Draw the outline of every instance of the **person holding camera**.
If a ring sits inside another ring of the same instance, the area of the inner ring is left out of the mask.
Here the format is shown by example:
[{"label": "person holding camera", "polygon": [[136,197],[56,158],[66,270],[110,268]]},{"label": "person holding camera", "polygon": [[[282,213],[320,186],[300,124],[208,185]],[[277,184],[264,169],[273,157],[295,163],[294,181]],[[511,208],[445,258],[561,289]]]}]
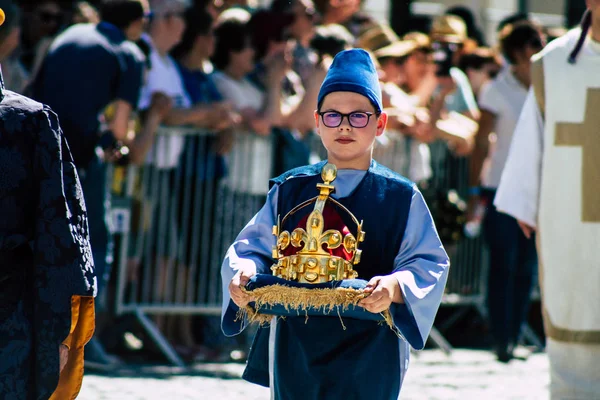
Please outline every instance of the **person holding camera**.
[{"label": "person holding camera", "polygon": [[472,151],[474,134],[476,133],[479,110],[467,76],[457,67],[464,49],[464,44],[467,38],[467,30],[464,22],[456,16],[444,15],[434,20],[430,34],[432,65],[423,79],[424,88],[419,88],[418,93],[421,103],[429,107],[430,117],[429,128],[435,140],[430,143],[431,159],[433,177],[423,189],[424,194],[432,204],[432,213],[438,225],[440,235],[452,258],[456,250],[456,244],[462,239],[466,213],[466,205],[460,196],[466,196],[466,192],[456,192],[462,188],[466,188],[468,179],[468,161],[466,157]]},{"label": "person holding camera", "polygon": [[363,33],[357,40],[357,46],[371,51],[378,63],[381,72],[380,81],[382,89],[383,105],[388,116],[387,130],[384,134],[377,138],[374,150],[374,156],[393,170],[400,173],[417,183],[429,179],[431,175],[429,149],[426,143],[430,138],[422,136],[429,122],[427,110],[418,106],[418,101],[415,97],[408,94],[402,89],[405,85],[418,48],[417,43],[411,40],[401,40],[388,25],[375,25]]},{"label": "person holding camera", "polygon": [[[450,15],[445,15],[434,20],[430,34],[433,58],[435,66],[434,73],[437,79],[438,85],[434,93],[431,108],[431,120],[436,128],[439,119],[455,118],[451,113],[461,114],[476,122],[479,117],[479,110],[468,78],[458,67],[462,54],[463,47],[467,38],[467,31],[465,23],[458,17]],[[462,141],[449,141],[456,155],[463,156],[470,153],[469,143]],[[469,132],[461,132],[458,136],[468,137]],[[445,129],[438,129],[444,134]]]}]

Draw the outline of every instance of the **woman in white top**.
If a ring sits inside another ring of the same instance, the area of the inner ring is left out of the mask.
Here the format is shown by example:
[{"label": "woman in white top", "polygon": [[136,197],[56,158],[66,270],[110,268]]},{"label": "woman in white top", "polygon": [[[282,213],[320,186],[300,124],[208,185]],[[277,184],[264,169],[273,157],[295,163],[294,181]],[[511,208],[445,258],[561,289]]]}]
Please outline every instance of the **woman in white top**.
[{"label": "woman in white top", "polygon": [[[500,34],[500,45],[505,57],[510,64],[494,80],[483,87],[480,97],[481,118],[476,140],[476,147],[471,159],[471,209],[479,202],[487,207],[483,223],[485,238],[489,248],[488,306],[490,325],[495,345],[495,350],[499,361],[508,362],[513,356],[512,352],[518,341],[521,328],[527,316],[532,288],[537,269],[537,257],[534,238],[527,239],[521,231],[516,220],[510,216],[498,212],[492,204],[508,154],[513,133],[519,117],[531,83],[530,77],[531,57],[543,48],[544,42],[541,32],[533,23],[525,21],[505,27]],[[495,132],[495,147],[490,151],[490,139]],[[486,168],[482,174],[485,159]],[[478,187],[480,175],[481,187]]]},{"label": "woman in white top", "polygon": [[268,68],[267,90],[263,91],[247,77],[255,68],[255,52],[251,43],[251,35],[248,29],[249,14],[244,18],[230,18],[222,22],[218,22],[215,31],[215,52],[211,60],[216,70],[212,77],[219,91],[224,98],[232,103],[234,109],[242,115],[243,128],[236,138],[233,148],[227,157],[228,174],[227,186],[236,192],[254,195],[266,196],[268,189],[268,182],[272,175],[272,168],[271,164],[272,152],[271,128],[281,120],[281,85],[286,68],[284,61],[271,63]]},{"label": "woman in white top", "polygon": [[[242,126],[237,130],[231,151],[225,157],[227,174],[217,203],[218,207],[215,224],[221,231],[215,233],[223,244],[232,241],[239,231],[262,206],[267,195],[269,179],[273,177],[273,151],[272,127],[277,125],[281,119],[281,84],[287,67],[282,58],[269,63],[267,75],[267,90],[262,90],[247,77],[255,68],[255,55],[248,26],[250,15],[246,10],[236,9],[236,13],[218,19],[214,30],[215,42],[215,51],[211,59],[215,69],[212,78],[220,93],[242,117]],[[223,247],[222,254],[227,250]]]}]

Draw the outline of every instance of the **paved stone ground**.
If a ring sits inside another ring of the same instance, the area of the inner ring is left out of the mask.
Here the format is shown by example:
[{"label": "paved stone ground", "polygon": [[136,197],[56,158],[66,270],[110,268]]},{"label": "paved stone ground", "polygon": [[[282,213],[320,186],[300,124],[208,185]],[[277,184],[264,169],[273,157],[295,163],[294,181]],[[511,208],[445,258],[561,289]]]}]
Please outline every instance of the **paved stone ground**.
[{"label": "paved stone ground", "polygon": [[[413,355],[410,368],[405,381],[402,398],[409,400],[449,400],[456,399],[530,400],[548,399],[548,358],[543,354],[533,354],[525,361],[514,360],[507,364],[496,363],[493,355],[486,351],[456,349],[450,357],[437,350],[427,350]],[[244,365],[236,364],[200,364],[187,370],[183,370],[167,367],[140,367],[115,371],[109,375],[90,373],[86,374],[79,398],[83,400],[155,400],[190,400],[194,399],[237,400],[262,400],[270,398],[268,390],[248,383],[239,379]]]}]

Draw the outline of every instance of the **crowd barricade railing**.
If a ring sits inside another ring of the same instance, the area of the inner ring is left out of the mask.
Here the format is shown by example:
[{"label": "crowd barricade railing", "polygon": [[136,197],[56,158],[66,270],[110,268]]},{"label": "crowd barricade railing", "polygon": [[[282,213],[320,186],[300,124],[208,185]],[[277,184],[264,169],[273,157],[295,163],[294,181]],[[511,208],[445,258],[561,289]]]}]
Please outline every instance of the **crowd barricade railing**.
[{"label": "crowd barricade railing", "polygon": [[162,127],[156,132],[155,143],[143,166],[112,167],[110,171],[113,186],[112,229],[119,244],[119,250],[116,259],[117,281],[115,307],[116,315],[135,314],[155,342],[172,363],[181,365],[180,359],[148,316],[170,314],[220,315],[222,290],[220,274],[221,263],[228,247],[245,225],[260,208],[265,201],[272,172],[273,139],[244,132],[235,133],[232,149],[224,157],[219,155],[220,138],[208,130],[174,127]]}]

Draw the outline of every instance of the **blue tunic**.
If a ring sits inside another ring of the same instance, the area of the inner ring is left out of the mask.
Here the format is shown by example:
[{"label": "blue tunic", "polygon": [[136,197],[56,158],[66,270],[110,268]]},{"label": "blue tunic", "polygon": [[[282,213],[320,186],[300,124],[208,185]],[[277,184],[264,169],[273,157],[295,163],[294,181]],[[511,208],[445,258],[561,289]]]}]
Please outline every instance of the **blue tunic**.
[{"label": "blue tunic", "polygon": [[[408,362],[409,344],[418,349],[423,347],[430,330],[444,290],[449,262],[422,197],[415,185],[374,161],[368,171],[340,170],[334,184],[336,191],[333,196],[364,222],[365,242],[361,244],[364,256],[356,268],[360,278],[367,280],[376,275],[393,274],[399,281],[405,304],[394,304],[391,308],[394,323],[404,337],[399,338],[388,328],[373,321],[344,319],[345,330],[337,317],[310,317],[307,324],[304,317],[289,317],[271,324],[271,328],[259,330],[251,351],[245,378],[256,383],[270,386],[276,399],[372,398],[381,399],[397,399]],[[226,335],[238,334],[244,327],[243,321],[234,322],[236,307],[229,299],[227,286],[236,269],[245,264],[255,265],[258,273],[268,273],[272,263],[271,250],[276,241],[271,231],[278,214],[282,216],[294,206],[317,194],[316,186],[322,164],[294,171],[274,180],[265,205],[240,234],[229,250],[222,267],[224,296],[222,328]]]},{"label": "blue tunic", "polygon": [[0,79],[0,398],[13,400],[48,399],[57,386],[59,379],[59,345],[68,337],[71,326],[71,299],[73,295],[95,296],[96,284],[89,240],[86,211],[76,171],[65,139],[59,126],[57,116],[48,107],[10,91],[5,91]]}]

